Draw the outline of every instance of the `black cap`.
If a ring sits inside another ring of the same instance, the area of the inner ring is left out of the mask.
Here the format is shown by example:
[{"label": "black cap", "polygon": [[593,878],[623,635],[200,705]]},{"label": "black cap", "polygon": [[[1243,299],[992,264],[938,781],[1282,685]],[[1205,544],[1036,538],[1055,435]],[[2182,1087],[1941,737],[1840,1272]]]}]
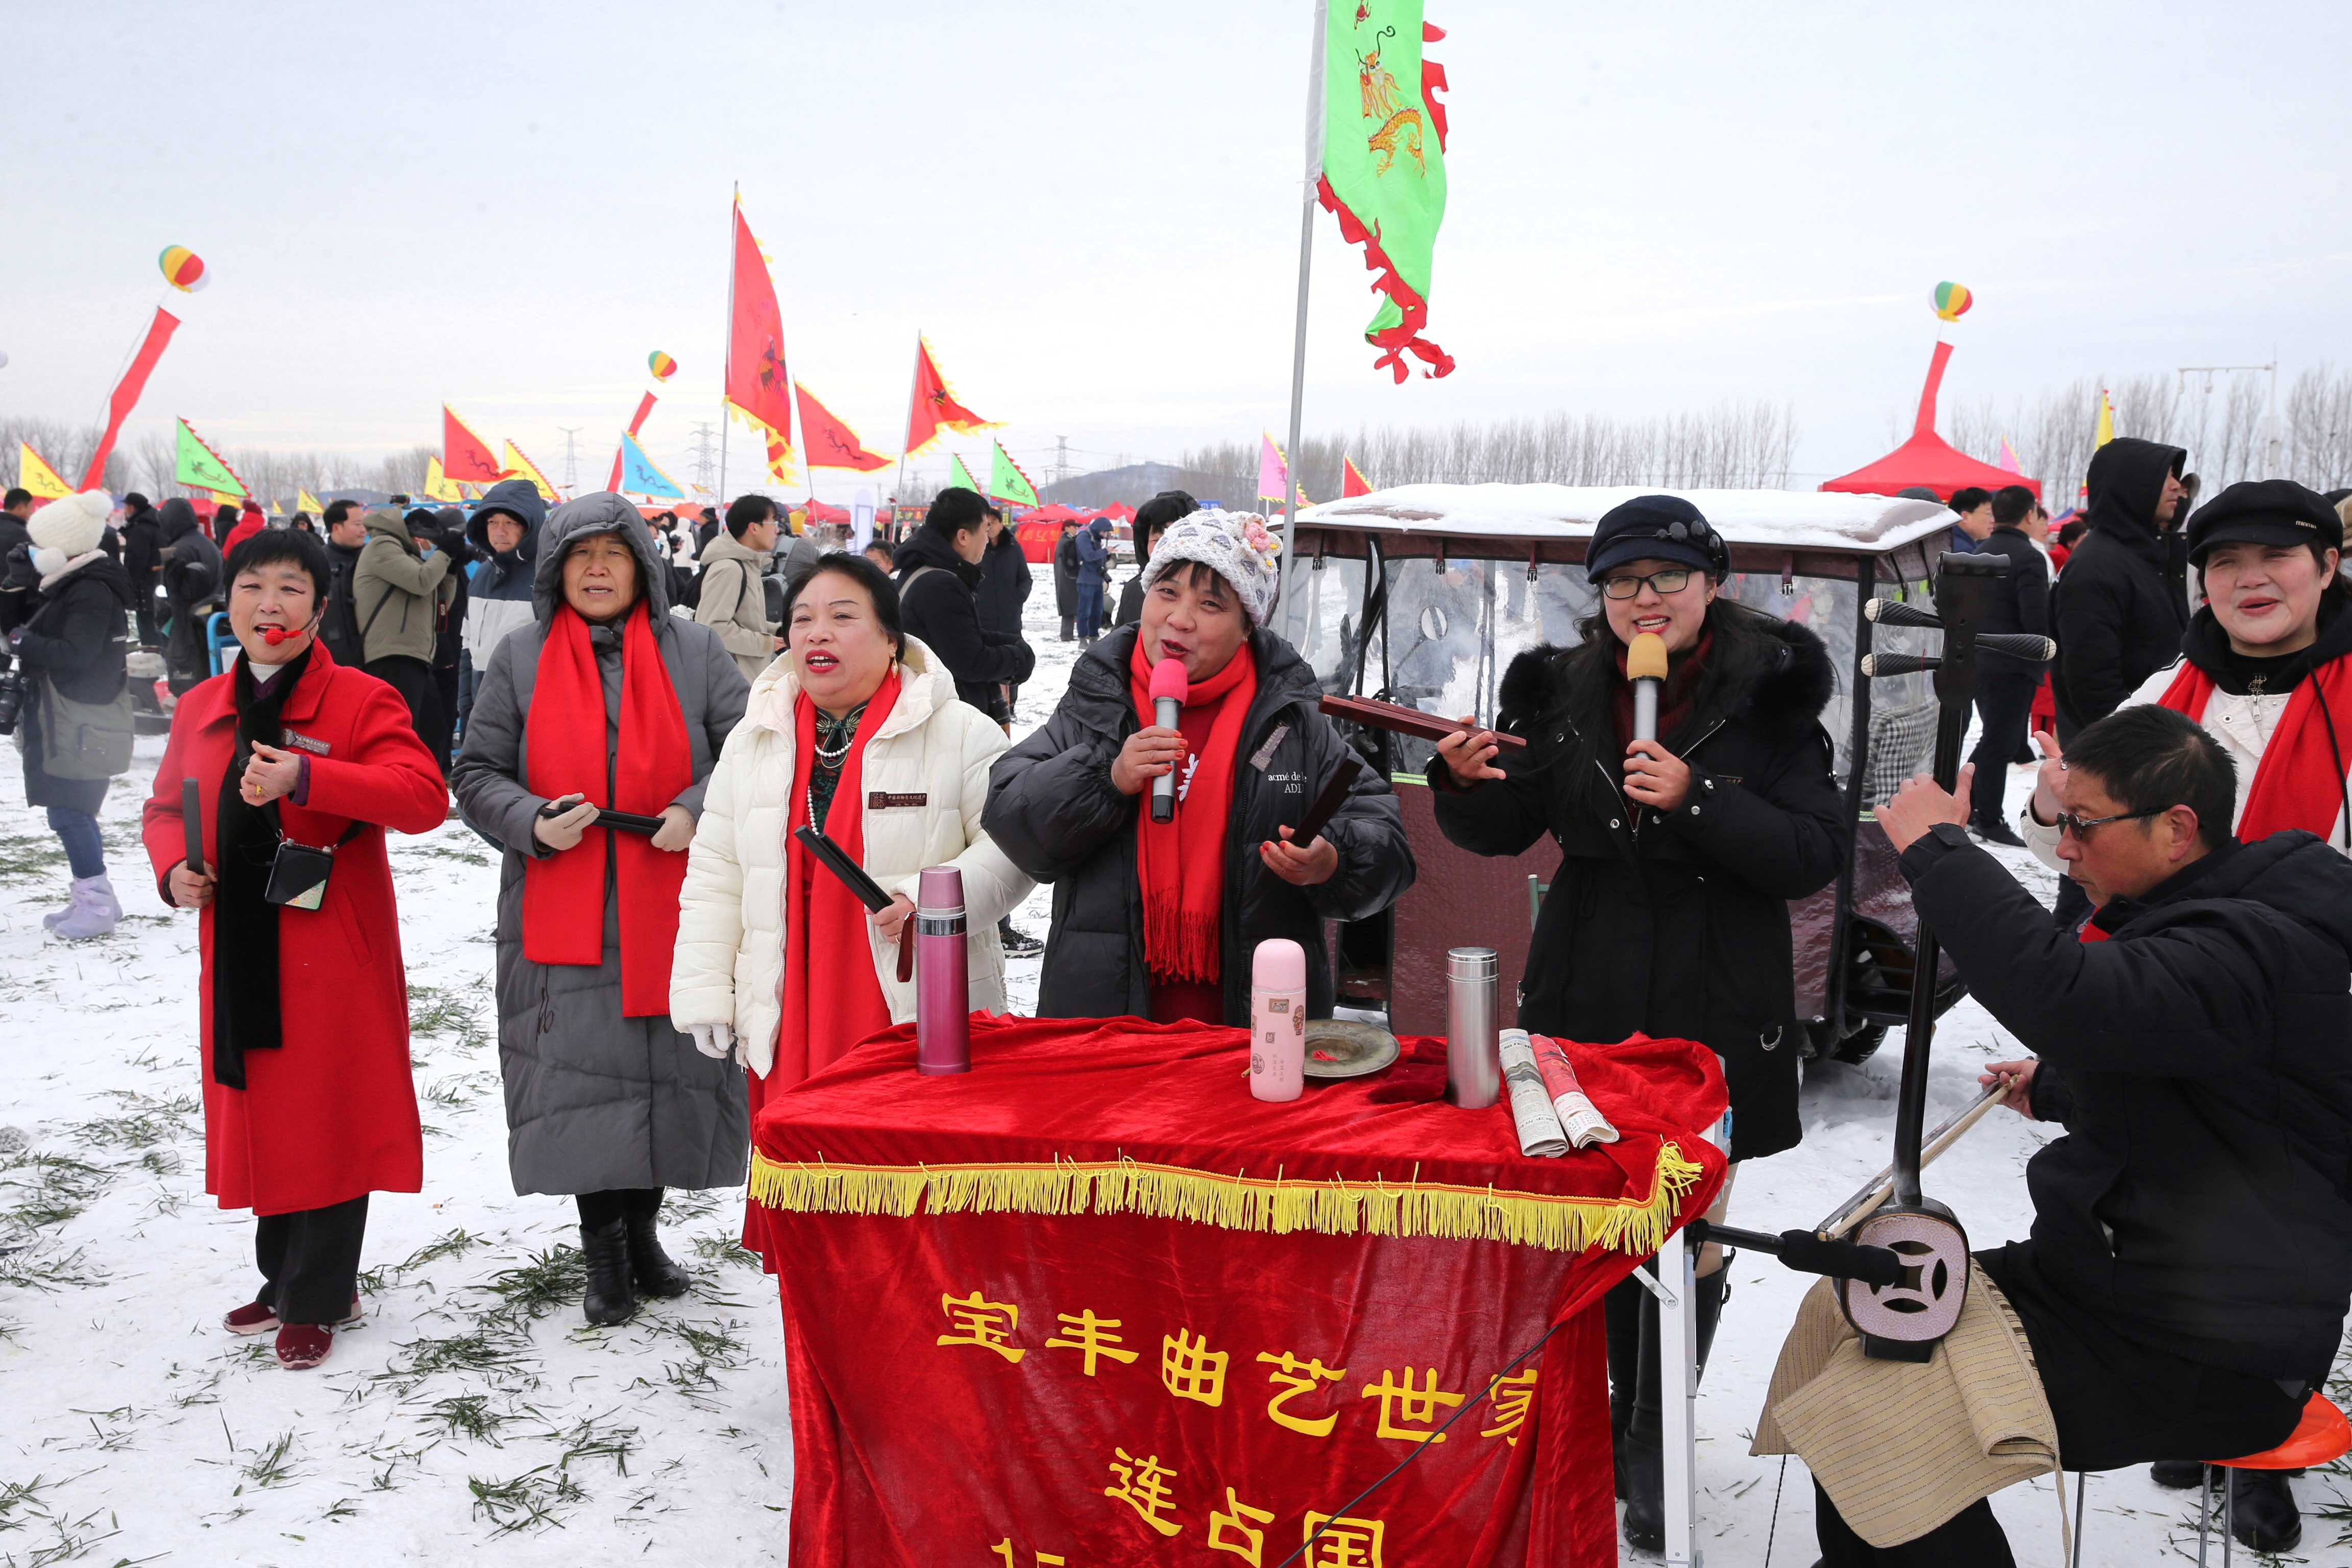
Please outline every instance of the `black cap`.
[{"label": "black cap", "polygon": [[1729,567],[1728,546],[1693,504],[1678,496],[1649,495],[1635,498],[1611,510],[1598,522],[1586,555],[1587,578],[1597,581],[1605,573],[1627,562],[1646,559],[1675,561],[1717,576],[1727,574]]},{"label": "black cap", "polygon": [[2233,483],[2190,517],[2185,528],[2189,562],[2200,565],[2212,548],[2222,543],[2243,542],[2290,547],[2343,548],[2343,521],[2320,495],[2297,482],[2284,479],[2267,479]]}]

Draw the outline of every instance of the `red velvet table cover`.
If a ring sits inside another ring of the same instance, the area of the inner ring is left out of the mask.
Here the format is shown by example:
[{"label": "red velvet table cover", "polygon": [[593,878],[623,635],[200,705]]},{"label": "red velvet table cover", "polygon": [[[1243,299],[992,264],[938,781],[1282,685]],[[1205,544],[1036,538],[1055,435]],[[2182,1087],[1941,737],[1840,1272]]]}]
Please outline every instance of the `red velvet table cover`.
[{"label": "red velvet table cover", "polygon": [[[1568,1047],[1584,1088],[1622,1138],[1558,1160],[1521,1157],[1508,1109],[1373,1101],[1381,1077],[1309,1088],[1300,1101],[1265,1105],[1247,1092],[1245,1032],[1192,1024],[974,1017],[969,1075],[917,1076],[911,1025],[873,1037],[825,1072],[770,1100],[755,1122],[752,1223],[782,1287],[794,1454],[790,1561],[805,1568],[1247,1563],[1254,1568],[1474,1568],[1612,1563],[1616,1560],[1600,1295],[1714,1196],[1726,1162],[1706,1137],[1727,1100],[1713,1054],[1681,1040]],[[1412,1462],[1360,1504],[1344,1506],[1417,1449]]]}]

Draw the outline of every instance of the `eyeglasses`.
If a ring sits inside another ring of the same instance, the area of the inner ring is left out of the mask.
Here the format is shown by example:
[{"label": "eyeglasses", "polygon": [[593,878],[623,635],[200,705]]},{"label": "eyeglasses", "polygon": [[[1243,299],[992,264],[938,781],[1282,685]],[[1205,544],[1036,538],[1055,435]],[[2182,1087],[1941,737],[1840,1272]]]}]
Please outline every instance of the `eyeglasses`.
[{"label": "eyeglasses", "polygon": [[2070,833],[2079,841],[2086,841],[2093,829],[2114,822],[2148,818],[2163,815],[2170,807],[2159,807],[2091,818],[2084,818],[2069,813],[2060,813],[2054,821],[2062,835]]},{"label": "eyeglasses", "polygon": [[1637,596],[1645,584],[1661,595],[1670,595],[1684,590],[1693,574],[1689,569],[1671,569],[1643,576],[1627,574],[1606,577],[1601,586],[1608,599],[1629,600]]}]

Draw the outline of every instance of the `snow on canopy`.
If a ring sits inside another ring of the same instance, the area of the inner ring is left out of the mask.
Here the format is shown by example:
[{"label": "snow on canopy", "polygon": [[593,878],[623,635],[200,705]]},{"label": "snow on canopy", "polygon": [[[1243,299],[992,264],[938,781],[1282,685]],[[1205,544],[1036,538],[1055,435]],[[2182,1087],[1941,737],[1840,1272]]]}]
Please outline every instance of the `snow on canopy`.
[{"label": "snow on canopy", "polygon": [[1587,538],[1606,511],[1639,495],[1674,494],[1691,502],[1733,545],[1882,552],[1933,536],[1950,525],[1953,514],[1939,503],[1884,496],[1767,489],[1667,489],[1657,487],[1572,487],[1549,484],[1407,484],[1300,510],[1300,524],[1389,532],[1412,532],[1507,538]]}]

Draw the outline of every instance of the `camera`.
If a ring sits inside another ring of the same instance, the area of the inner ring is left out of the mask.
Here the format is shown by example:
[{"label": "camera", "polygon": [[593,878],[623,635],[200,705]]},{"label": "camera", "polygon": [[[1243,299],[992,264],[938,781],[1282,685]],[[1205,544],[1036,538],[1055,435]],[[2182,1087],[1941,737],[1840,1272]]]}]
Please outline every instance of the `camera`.
[{"label": "camera", "polygon": [[22,673],[14,667],[0,670],[0,736],[13,735],[16,731],[25,696]]}]

